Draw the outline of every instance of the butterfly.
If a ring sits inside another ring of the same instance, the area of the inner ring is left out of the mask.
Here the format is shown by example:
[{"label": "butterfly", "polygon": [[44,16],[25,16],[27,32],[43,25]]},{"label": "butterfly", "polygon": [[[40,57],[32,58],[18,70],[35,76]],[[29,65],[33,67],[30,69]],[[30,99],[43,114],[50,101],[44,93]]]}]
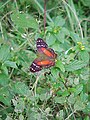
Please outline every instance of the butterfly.
[{"label": "butterfly", "polygon": [[42,70],[44,68],[48,68],[55,65],[55,60],[57,56],[57,55],[54,51],[53,49],[49,48],[48,47],[48,46],[44,40],[40,38],[38,38],[36,42],[37,53],[38,57],[33,61],[30,67],[30,71],[34,73],[34,72],[38,72]]}]

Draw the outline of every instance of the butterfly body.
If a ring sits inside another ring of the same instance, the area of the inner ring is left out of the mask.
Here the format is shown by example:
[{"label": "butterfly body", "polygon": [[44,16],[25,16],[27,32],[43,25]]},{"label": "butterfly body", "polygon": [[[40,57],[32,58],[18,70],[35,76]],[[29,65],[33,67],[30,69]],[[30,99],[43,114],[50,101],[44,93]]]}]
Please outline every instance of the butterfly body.
[{"label": "butterfly body", "polygon": [[37,72],[41,70],[43,69],[41,68],[48,68],[55,65],[55,60],[57,56],[53,49],[47,47],[49,46],[40,38],[38,38],[37,41],[36,45],[37,49],[38,58],[36,58],[33,62],[30,67],[30,71],[33,72]]}]

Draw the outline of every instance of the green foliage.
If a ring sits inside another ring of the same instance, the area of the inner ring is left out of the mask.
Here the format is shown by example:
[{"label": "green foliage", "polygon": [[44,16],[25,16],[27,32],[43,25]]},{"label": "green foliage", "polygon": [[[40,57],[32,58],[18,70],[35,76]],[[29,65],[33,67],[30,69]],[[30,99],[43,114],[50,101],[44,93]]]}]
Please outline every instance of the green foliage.
[{"label": "green foliage", "polygon": [[16,12],[12,14],[11,17],[12,21],[18,26],[16,27],[25,28],[31,28],[38,29],[38,25],[36,21],[33,17],[28,14],[24,14],[24,13],[21,14],[17,12]]},{"label": "green foliage", "polygon": [[66,70],[68,71],[72,71],[80,69],[87,65],[86,61],[80,61],[76,60],[72,62],[68,65],[66,65]]},{"label": "green foliage", "polygon": [[[70,0],[66,2],[65,0],[60,1],[56,0],[52,2],[52,0],[48,0],[47,5],[47,11],[46,18],[47,16],[46,27],[46,31],[44,32],[43,24],[44,10],[44,2],[41,0],[24,0],[12,1],[8,0],[6,1],[1,1],[0,4],[0,120],[70,120],[82,120],[89,120],[90,118],[90,73],[89,67],[90,53],[90,27],[89,29],[90,23],[89,24],[90,18],[90,4],[89,0]],[[44,39],[50,48],[54,49],[57,54],[57,58],[55,62],[55,66],[47,69],[43,69],[43,70],[37,73],[32,73],[29,71],[32,61],[37,57],[36,52],[36,40],[39,36]]]}]

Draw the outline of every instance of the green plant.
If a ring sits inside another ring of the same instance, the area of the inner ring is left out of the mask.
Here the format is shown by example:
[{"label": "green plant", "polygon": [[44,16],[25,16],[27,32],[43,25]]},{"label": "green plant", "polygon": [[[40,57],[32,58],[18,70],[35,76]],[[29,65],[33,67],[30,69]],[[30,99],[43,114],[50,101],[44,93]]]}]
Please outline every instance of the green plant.
[{"label": "green plant", "polygon": [[[89,12],[90,14],[89,4],[90,2],[87,0],[86,1],[80,0],[81,1],[70,0],[67,2],[64,0],[60,1],[56,0],[55,1],[49,0],[47,3],[47,22],[45,34],[43,27],[43,13],[44,9],[43,8],[44,2],[41,0],[27,0],[29,1],[24,0],[12,1],[9,0],[5,1],[0,1],[0,32],[1,30],[0,37],[0,118],[3,120],[47,120],[67,120],[72,119],[76,120],[80,119],[89,120],[90,118],[90,91],[89,66],[90,38],[90,34],[89,36],[90,31],[89,27],[90,25],[89,20],[90,19]],[[53,48],[57,54],[57,58],[55,66],[48,69],[44,69],[40,72],[34,74],[29,72],[29,67],[32,62],[36,57],[35,51],[36,49],[36,40],[38,37],[45,38],[47,43],[49,47]]]}]

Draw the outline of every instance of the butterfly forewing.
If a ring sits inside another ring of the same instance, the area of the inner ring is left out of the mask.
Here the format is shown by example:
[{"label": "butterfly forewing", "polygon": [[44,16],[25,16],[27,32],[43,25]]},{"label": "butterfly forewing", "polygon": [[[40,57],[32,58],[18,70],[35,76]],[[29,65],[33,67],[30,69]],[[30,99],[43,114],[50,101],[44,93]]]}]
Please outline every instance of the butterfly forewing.
[{"label": "butterfly forewing", "polygon": [[54,58],[55,60],[56,56],[56,55],[53,49],[47,47],[49,46],[40,38],[38,38],[37,41],[36,45],[37,43],[37,51],[42,54],[45,54],[47,57]]},{"label": "butterfly forewing", "polygon": [[36,45],[37,49],[38,51],[38,49],[44,47],[42,48],[47,48],[48,46],[44,41],[43,39],[39,38],[38,37]]},{"label": "butterfly forewing", "polygon": [[49,48],[45,49],[47,48],[41,48],[41,49],[43,53],[44,54],[48,57],[54,59],[55,59],[57,55],[56,54],[53,49]]}]

